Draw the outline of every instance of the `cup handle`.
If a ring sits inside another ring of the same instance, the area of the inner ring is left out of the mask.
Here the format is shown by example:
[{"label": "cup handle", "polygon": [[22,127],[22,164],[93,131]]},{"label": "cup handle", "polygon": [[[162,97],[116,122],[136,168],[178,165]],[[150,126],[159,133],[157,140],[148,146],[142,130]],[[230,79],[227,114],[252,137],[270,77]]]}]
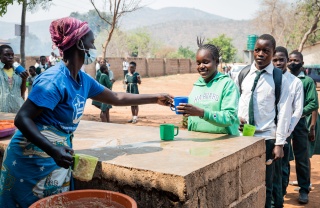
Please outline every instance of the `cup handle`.
[{"label": "cup handle", "polygon": [[179,132],[179,127],[178,126],[174,126],[174,127],[177,131],[176,130],[176,134],[173,135],[176,136],[177,136]]}]

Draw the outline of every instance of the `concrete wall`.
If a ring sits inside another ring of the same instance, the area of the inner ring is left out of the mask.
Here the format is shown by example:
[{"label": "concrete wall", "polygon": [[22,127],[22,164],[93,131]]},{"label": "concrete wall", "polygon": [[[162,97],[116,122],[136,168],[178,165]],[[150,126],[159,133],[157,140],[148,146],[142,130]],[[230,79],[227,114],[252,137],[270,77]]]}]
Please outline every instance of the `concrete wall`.
[{"label": "concrete wall", "polygon": [[[179,74],[192,73],[196,71],[196,63],[189,59],[162,59],[152,58],[148,59],[142,58],[128,58],[128,62],[133,61],[137,63],[137,72],[139,72],[142,77],[154,77],[168,75]],[[123,79],[123,74],[122,63],[124,60],[124,58],[115,58],[111,57],[107,58],[113,72],[116,80],[120,80]],[[85,66],[85,71],[93,77],[95,77],[95,64],[90,64],[92,65]],[[26,57],[26,69],[30,66],[35,64],[35,60],[40,57]],[[19,55],[16,56],[19,57]]]},{"label": "concrete wall", "polygon": [[[157,208],[161,207],[170,208],[221,208],[225,207],[232,208],[244,208],[253,207],[260,208],[264,207],[266,194],[265,181],[265,146],[264,139],[260,141],[219,160],[186,176],[157,173],[150,174],[147,170],[140,169],[140,170],[99,162],[92,181],[88,182],[75,181],[75,185],[76,189],[101,189],[110,190],[123,193],[132,197],[137,203],[139,207]],[[161,184],[167,184],[167,189],[160,188]]]},{"label": "concrete wall", "polygon": [[302,52],[304,60],[304,64],[306,65],[313,64],[320,64],[320,42],[319,42],[312,46],[305,47]]}]

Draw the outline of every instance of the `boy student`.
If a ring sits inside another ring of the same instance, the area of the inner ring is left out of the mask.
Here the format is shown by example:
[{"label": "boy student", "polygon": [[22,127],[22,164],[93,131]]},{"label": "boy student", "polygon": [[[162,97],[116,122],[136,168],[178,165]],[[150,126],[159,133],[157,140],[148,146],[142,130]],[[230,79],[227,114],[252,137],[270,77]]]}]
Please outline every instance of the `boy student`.
[{"label": "boy student", "polygon": [[34,66],[30,66],[29,68],[29,72],[30,76],[27,78],[28,86],[28,95],[29,95],[32,89],[32,85],[35,79],[38,75],[36,73],[36,68]]},{"label": "boy student", "polygon": [[[276,174],[280,176],[281,172],[275,172],[275,165],[280,165],[280,160],[279,159],[283,157],[283,145],[285,144],[289,126],[288,118],[291,118],[290,105],[292,104],[288,102],[288,94],[289,84],[285,76],[282,76],[281,70],[274,67],[271,61],[274,55],[276,43],[274,37],[268,34],[264,34],[259,37],[255,44],[254,53],[254,61],[252,65],[243,72],[248,71],[245,77],[241,80],[242,73],[239,73],[238,79],[234,80],[240,89],[241,94],[239,102],[238,114],[241,124],[248,123],[256,127],[255,136],[265,138],[266,152],[266,201],[265,208],[271,208],[273,182],[273,175]],[[281,84],[281,88],[279,85],[279,77]]]},{"label": "boy student", "polygon": [[36,72],[38,75],[43,72],[49,68],[48,64],[47,63],[46,64],[47,60],[45,56],[40,56],[40,63],[38,67],[36,68]]},{"label": "boy student", "polygon": [[[108,70],[106,65],[101,65],[100,69],[101,73],[100,80],[99,78],[99,83],[106,87],[107,88],[111,90],[112,88],[112,83],[108,75]],[[102,103],[101,106],[101,110],[100,117],[102,122],[110,122],[110,118],[109,109],[110,109],[113,107],[109,104]]]},{"label": "boy student", "polygon": [[26,82],[28,75],[28,71],[21,72],[19,75],[15,73],[13,67],[14,57],[14,53],[11,47],[7,45],[1,45],[0,48],[0,112],[17,113],[20,108],[24,102],[24,94],[26,90]]},{"label": "boy student", "polygon": [[[289,169],[288,165],[289,161],[289,144],[291,141],[291,136],[290,136],[301,117],[303,110],[304,97],[302,81],[293,75],[287,70],[288,54],[287,49],[281,46],[277,46],[275,50],[275,54],[272,61],[274,66],[282,70],[283,74],[287,79],[289,84],[289,88],[285,90],[289,90],[289,95],[288,99],[291,104],[292,114],[289,127],[287,138],[287,144],[285,144],[283,149],[284,151],[284,156],[282,159],[281,165],[275,167],[275,169],[280,168],[280,170],[276,170],[276,172],[282,172],[282,175],[275,174],[273,180],[273,197],[274,207],[283,207],[283,197],[286,193],[286,188],[289,182],[287,177]],[[278,188],[282,186],[282,193],[281,188]]]},{"label": "boy student", "polygon": [[[138,85],[139,84],[141,84],[141,79],[139,73],[135,71],[136,69],[136,63],[134,62],[130,62],[129,65],[129,73],[127,73],[124,80],[127,85],[127,87],[126,92],[129,93],[135,94],[139,94]],[[133,118],[127,122],[129,123],[133,123],[133,124],[137,123],[138,119],[138,115],[139,107],[137,106],[131,106],[131,110]]]},{"label": "boy student", "polygon": [[[298,183],[300,187],[299,192],[299,197],[298,199],[300,203],[304,204],[308,203],[308,197],[310,182],[310,174],[308,152],[308,137],[309,131],[307,125],[306,116],[310,115],[314,111],[318,109],[318,99],[314,82],[310,77],[305,76],[304,72],[302,67],[304,63],[303,60],[303,55],[297,51],[292,51],[289,56],[289,61],[287,66],[292,74],[297,77],[302,81],[304,94],[304,104],[302,116],[299,121],[294,130],[292,134],[292,142],[293,152],[295,157],[296,171]],[[289,170],[288,172],[287,179],[285,180],[289,180]],[[289,161],[285,161],[289,165]]]}]

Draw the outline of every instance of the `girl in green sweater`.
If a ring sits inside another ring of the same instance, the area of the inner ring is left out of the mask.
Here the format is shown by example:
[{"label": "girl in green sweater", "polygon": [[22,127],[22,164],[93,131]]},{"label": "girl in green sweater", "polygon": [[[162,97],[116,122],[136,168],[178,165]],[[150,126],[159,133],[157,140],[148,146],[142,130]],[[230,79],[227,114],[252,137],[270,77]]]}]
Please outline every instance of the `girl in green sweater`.
[{"label": "girl in green sweater", "polygon": [[198,44],[199,48],[196,55],[197,70],[200,75],[199,79],[195,82],[192,90],[189,96],[189,103],[184,103],[177,106],[178,111],[188,117],[188,131],[194,131],[212,133],[235,135],[239,135],[238,126],[239,128],[238,109],[238,105],[240,94],[234,82],[226,75],[219,73],[217,69],[219,62],[220,50],[215,46],[211,44],[205,44],[203,45],[201,40],[198,40]]}]

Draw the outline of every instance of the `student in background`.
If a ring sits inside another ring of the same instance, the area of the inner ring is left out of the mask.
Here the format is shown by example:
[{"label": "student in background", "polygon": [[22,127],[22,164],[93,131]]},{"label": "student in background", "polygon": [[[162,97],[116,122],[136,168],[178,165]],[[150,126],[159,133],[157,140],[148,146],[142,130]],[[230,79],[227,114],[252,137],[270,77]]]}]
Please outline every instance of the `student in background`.
[{"label": "student in background", "polygon": [[32,89],[32,86],[34,81],[38,75],[37,75],[35,70],[36,70],[34,66],[30,66],[29,69],[29,73],[30,75],[27,80],[28,90],[28,95],[29,95]]},{"label": "student in background", "polygon": [[57,60],[56,61],[56,56],[53,51],[52,53],[51,51],[51,55],[49,57],[50,66],[54,66],[55,65]]},{"label": "student in background", "polygon": [[[126,74],[125,79],[125,84],[127,84],[127,87],[126,92],[128,93],[135,94],[139,94],[138,85],[139,84],[141,84],[141,80],[140,76],[138,72],[136,72],[136,63],[134,62],[130,62],[129,65],[129,73]],[[132,119],[127,122],[129,123],[133,123],[133,124],[137,123],[138,119],[139,106],[131,106],[132,118]]]},{"label": "student in background", "polygon": [[[106,65],[102,65],[100,68],[101,74],[99,81],[100,84],[111,90],[112,90],[112,83],[108,75],[108,70]],[[113,107],[109,104],[102,103],[100,108],[101,110],[100,117],[102,122],[110,122],[110,117],[109,110]]]},{"label": "student in background", "polygon": [[28,75],[28,71],[21,72],[19,75],[14,72],[13,65],[14,53],[11,47],[7,45],[1,45],[0,48],[0,112],[17,113],[24,102],[24,96],[26,89],[26,82]]},{"label": "student in background", "polygon": [[38,67],[36,68],[36,72],[38,75],[43,72],[49,68],[49,65],[47,64],[47,60],[45,56],[40,56],[40,63]]},{"label": "student in background", "polygon": [[[123,70],[124,78],[125,79],[126,76],[128,72],[129,64],[127,60],[127,58],[125,58],[122,63]],[[123,81],[123,89],[126,89],[125,80],[124,80]]]},{"label": "student in background", "polygon": [[[292,51],[289,56],[289,60],[287,66],[292,74],[300,79],[303,85],[304,97],[304,104],[302,116],[299,121],[294,130],[292,136],[292,144],[293,150],[296,166],[296,171],[298,183],[299,187],[300,186],[298,202],[302,204],[307,204],[309,200],[308,198],[310,182],[310,167],[308,155],[308,138],[309,130],[307,125],[306,116],[310,115],[314,111],[318,109],[318,99],[314,82],[311,77],[305,76],[302,66],[304,65],[303,59],[303,55],[297,51]],[[286,180],[289,180],[289,173]],[[290,166],[289,162],[287,166]]]},{"label": "student in background", "polygon": [[286,141],[287,141],[283,148],[284,152],[284,156],[282,159],[281,164],[275,166],[275,172],[281,172],[281,175],[275,174],[273,180],[273,207],[283,207],[284,202],[283,198],[286,193],[286,188],[289,182],[287,177],[289,169],[288,165],[289,161],[289,144],[291,143],[292,133],[295,127],[299,121],[301,117],[303,111],[304,95],[302,81],[301,83],[300,79],[291,74],[287,69],[288,55],[287,49],[281,46],[277,46],[275,50],[275,54],[272,61],[274,66],[282,70],[283,74],[287,79],[289,84],[289,88],[285,90],[289,90],[289,96],[288,98],[291,105],[292,111],[289,128]]},{"label": "student in background", "polygon": [[40,63],[40,60],[38,58],[35,60],[36,62],[34,66],[36,68],[38,68]]}]

